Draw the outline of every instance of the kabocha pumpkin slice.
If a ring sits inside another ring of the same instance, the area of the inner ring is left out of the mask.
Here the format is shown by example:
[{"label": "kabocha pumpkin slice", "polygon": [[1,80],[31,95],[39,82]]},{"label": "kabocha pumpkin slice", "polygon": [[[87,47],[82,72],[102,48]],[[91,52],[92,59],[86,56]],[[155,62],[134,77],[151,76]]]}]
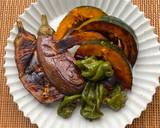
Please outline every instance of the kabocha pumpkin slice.
[{"label": "kabocha pumpkin slice", "polygon": [[42,68],[37,59],[36,48],[36,37],[30,33],[25,30],[24,29],[22,24],[23,23],[19,21],[17,22],[18,30],[18,34],[16,38],[14,43],[15,45],[15,58],[19,74],[19,77],[23,85],[39,102],[44,103],[51,103],[62,98],[64,94],[60,94],[53,85],[49,82],[44,73]]},{"label": "kabocha pumpkin slice", "polygon": [[130,62],[132,66],[135,64],[138,52],[137,47],[137,38],[134,32],[130,26],[129,26],[121,20],[115,17],[111,16],[101,16],[103,17],[95,18],[91,19],[85,22],[81,25],[74,31],[73,30],[72,34],[78,33],[84,31],[94,31],[102,33],[104,35],[115,44],[121,48],[124,52]]},{"label": "kabocha pumpkin slice", "polygon": [[79,6],[81,7],[77,7],[71,10],[65,17],[61,22],[55,34],[58,40],[63,39],[63,38],[69,31],[70,30],[78,26],[83,23],[83,22],[87,20],[95,17],[99,17],[105,15],[106,15],[103,11],[95,7],[89,6]]},{"label": "kabocha pumpkin slice", "polygon": [[132,74],[131,69],[127,61],[126,57],[120,49],[112,44],[103,41],[99,41],[93,42],[91,41],[87,44],[81,45],[76,52],[75,57],[78,58],[82,58],[86,56],[92,56],[101,57],[105,60],[106,60],[110,61],[114,70],[116,76],[118,80],[124,88],[131,89],[132,83]]},{"label": "kabocha pumpkin slice", "polygon": [[81,32],[83,33],[79,33],[75,35],[71,35],[55,44],[55,46],[58,52],[59,51],[61,53],[62,53],[68,49],[76,45],[81,45],[86,43],[87,42],[93,40],[91,41],[96,40],[103,40],[107,39],[101,34],[96,32]]}]

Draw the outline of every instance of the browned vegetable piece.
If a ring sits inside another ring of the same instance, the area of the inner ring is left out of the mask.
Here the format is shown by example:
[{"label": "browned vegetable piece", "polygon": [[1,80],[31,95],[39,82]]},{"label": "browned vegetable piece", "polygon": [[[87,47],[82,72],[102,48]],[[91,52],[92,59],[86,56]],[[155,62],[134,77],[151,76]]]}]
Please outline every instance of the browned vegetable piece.
[{"label": "browned vegetable piece", "polygon": [[[121,51],[120,53],[120,49],[118,49],[114,46],[108,43],[107,43],[104,45],[101,44],[101,41],[99,41],[98,44],[88,43],[90,44],[81,45],[78,49],[75,55],[76,58],[82,58],[86,56],[92,56],[103,57],[104,60],[109,60],[111,63],[115,73],[116,77],[121,83],[124,88],[131,89],[132,83],[132,73],[129,65],[126,58],[125,57]],[[103,44],[103,41],[102,42]]]},{"label": "browned vegetable piece", "polygon": [[36,47],[36,37],[32,34],[24,30],[23,26],[21,21],[18,21],[17,24],[18,30],[18,34],[16,38],[14,43],[15,45],[15,57],[19,73],[19,75],[20,77],[24,75],[25,71],[25,69],[28,65],[33,55],[33,53]]},{"label": "browned vegetable piece", "polygon": [[57,39],[59,40],[63,39],[63,38],[66,34],[67,33],[74,28],[78,26],[83,23],[83,22],[87,20],[95,17],[99,17],[105,15],[106,15],[103,11],[95,7],[87,6],[79,6],[81,7],[77,7],[71,10],[65,17],[61,22],[55,34]]},{"label": "browned vegetable piece", "polygon": [[24,30],[22,23],[22,22],[19,21],[17,22],[18,30],[19,31],[14,43],[15,45],[15,54],[16,62],[19,74],[19,77],[24,86],[39,102],[44,103],[51,103],[62,98],[64,96],[58,92],[55,87],[51,84],[50,83],[46,77],[40,64],[38,63],[35,48],[36,50],[36,37],[30,33]]},{"label": "browned vegetable piece", "polygon": [[[84,81],[79,72],[75,64],[75,59],[67,52],[61,54],[57,54],[57,50],[55,47],[55,45],[56,41],[54,36],[52,36],[53,32],[52,33],[48,33],[48,31],[52,31],[50,27],[50,29],[42,29],[40,28],[39,34],[37,42],[37,53],[39,62],[41,63],[45,73],[50,82],[55,85],[58,90],[62,93],[68,95],[70,95],[78,93],[83,90],[84,85]],[[40,27],[45,27],[49,28],[48,22],[46,16],[43,15],[42,18],[42,26]]]},{"label": "browned vegetable piece", "polygon": [[85,22],[76,29],[72,34],[84,31],[95,31],[100,33],[107,37],[110,40],[115,44],[121,48],[124,52],[130,62],[132,66],[135,64],[138,52],[137,47],[137,43],[136,45],[137,39],[137,38],[134,32],[130,26],[129,26],[121,20],[115,17],[111,16],[102,16],[102,17],[91,19]]},{"label": "browned vegetable piece", "polygon": [[107,39],[101,34],[96,32],[81,32],[83,33],[74,34],[76,35],[71,35],[66,38],[63,40],[62,40],[55,44],[56,48],[59,52],[63,52],[72,47],[76,45],[80,45],[84,44],[89,41],[94,40],[103,40]]}]

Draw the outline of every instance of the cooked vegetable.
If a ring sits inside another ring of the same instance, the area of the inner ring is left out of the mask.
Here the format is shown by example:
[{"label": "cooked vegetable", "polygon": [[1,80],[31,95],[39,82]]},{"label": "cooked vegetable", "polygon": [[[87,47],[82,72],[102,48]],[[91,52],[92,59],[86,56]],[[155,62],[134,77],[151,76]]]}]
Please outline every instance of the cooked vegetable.
[{"label": "cooked vegetable", "polygon": [[[35,36],[23,29],[22,22],[17,22],[18,30],[18,34],[15,40],[15,56],[20,79],[25,87],[39,102],[48,104],[61,99],[57,112],[58,115],[64,118],[70,118],[79,102],[81,105],[80,115],[89,120],[93,120],[101,118],[104,114],[100,111],[102,105],[105,105],[116,111],[122,108],[125,104],[127,97],[127,93],[125,89],[131,89],[132,83],[132,75],[130,66],[128,60],[130,61],[133,67],[137,57],[137,44],[136,46],[137,39],[133,30],[121,20],[115,17],[109,16],[99,9],[91,6],[80,6],[82,7],[77,7],[71,10],[61,22],[56,32],[49,26],[46,15],[42,15],[41,22],[42,22],[38,32],[38,36],[37,41]],[[74,58],[68,51],[68,49],[76,45],[81,45],[76,52]]]},{"label": "cooked vegetable", "polygon": [[74,28],[78,26],[84,22],[85,21],[92,18],[101,16],[106,15],[103,11],[95,7],[87,6],[79,6],[81,7],[77,7],[71,10],[65,17],[61,22],[56,32],[56,34],[55,34],[57,39],[59,40],[63,39],[66,34]]},{"label": "cooked vegetable", "polygon": [[76,58],[84,58],[86,56],[92,56],[101,57],[105,60],[111,61],[110,62],[111,64],[117,79],[118,79],[121,84],[124,88],[131,89],[132,83],[132,76],[131,69],[128,63],[126,58],[123,54],[123,52],[115,46],[103,41],[96,41],[96,43],[90,42],[87,43],[89,44],[82,45],[79,47],[75,55]]},{"label": "cooked vegetable", "polygon": [[75,35],[68,36],[66,39],[62,40],[55,44],[56,49],[61,53],[65,52],[67,50],[72,47],[76,45],[80,45],[84,44],[88,41],[95,40],[104,40],[105,38],[104,36],[99,33],[95,32],[82,32],[84,33],[80,33]]},{"label": "cooked vegetable", "polygon": [[134,65],[137,57],[138,52],[137,47],[137,38],[134,32],[131,27],[126,24],[121,20],[118,18],[111,16],[101,16],[103,17],[95,18],[91,19],[85,22],[76,29],[72,34],[77,33],[84,31],[94,31],[99,32],[103,34],[110,40],[115,44],[121,48],[124,52],[130,62],[131,62],[132,66]]},{"label": "cooked vegetable", "polygon": [[115,86],[109,96],[104,98],[103,100],[103,104],[106,104],[107,105],[114,110],[117,111],[123,107],[124,107],[126,101],[127,95],[126,91],[122,91],[119,85],[118,85],[116,86]]},{"label": "cooked vegetable", "polygon": [[[91,120],[97,119],[101,117],[103,114],[100,110],[101,105],[103,98],[103,91],[104,93],[103,88],[104,88],[102,84],[100,84],[96,86],[94,85],[96,84],[92,83],[88,82],[85,87],[85,88],[82,93],[82,107],[80,111],[81,115],[85,118]],[[96,89],[96,93],[95,91]]]},{"label": "cooked vegetable", "polygon": [[97,104],[96,103],[97,107],[97,110],[101,107],[104,97],[107,93],[107,90],[105,89],[103,84],[97,84],[96,87],[96,94],[95,92],[96,96],[96,100]]},{"label": "cooked vegetable", "polygon": [[[85,87],[85,88],[82,93],[82,102],[81,115],[87,119],[92,120],[100,118],[103,114],[100,110],[102,103],[117,111],[117,110],[121,109],[124,105],[126,100],[126,92],[121,90],[120,85],[117,84],[116,83],[115,78],[112,71],[112,75],[109,74],[108,78],[102,81],[97,82],[99,83],[94,83],[88,82]],[[94,76],[92,75],[98,74],[95,72],[98,72],[98,68],[97,67],[103,63],[105,62],[101,60],[97,60],[95,57],[91,56],[93,57],[85,57],[85,58],[81,60],[77,60],[77,64],[81,71],[83,76],[83,70],[84,72],[87,67],[87,72],[86,70],[84,77],[86,78]],[[109,62],[109,69],[112,70],[111,64]],[[89,79],[87,79],[92,81],[93,80],[91,78]],[[105,73],[105,69],[103,69],[102,72],[104,71]],[[102,80],[98,78],[97,80]],[[115,87],[115,83],[117,85]],[[112,87],[107,87],[110,86]],[[111,81],[110,79],[111,77]],[[99,62],[101,63],[98,63]],[[90,71],[92,72],[89,72]],[[110,85],[111,84],[113,85]]]},{"label": "cooked vegetable", "polygon": [[76,65],[77,63],[77,65],[81,70],[81,75],[89,80],[94,81],[102,80],[103,78],[107,77],[111,77],[113,74],[113,70],[111,65],[109,61],[98,60],[94,57],[88,57],[82,60],[77,60]]},{"label": "cooked vegetable", "polygon": [[63,100],[60,104],[58,108],[58,112],[57,110],[58,115],[59,115],[64,118],[69,118],[72,114],[77,105],[77,101],[80,100],[81,96],[82,95],[74,95],[72,96],[65,96]]},{"label": "cooked vegetable", "polygon": [[18,30],[18,34],[14,42],[15,48],[15,58],[19,73],[19,75],[20,77],[24,75],[25,71],[25,70],[31,59],[33,55],[34,51],[36,47],[36,37],[32,34],[28,32],[25,30],[21,21],[18,21],[17,24]]},{"label": "cooked vegetable", "polygon": [[36,53],[36,37],[30,33],[25,30],[24,29],[21,21],[19,21],[17,22],[18,30],[18,34],[16,38],[14,43],[15,45],[15,54],[16,62],[19,74],[19,77],[24,86],[39,102],[44,103],[51,103],[62,98],[64,96],[58,92],[54,86],[50,83],[46,77],[42,68],[37,59]]},{"label": "cooked vegetable", "polygon": [[37,41],[37,54],[39,62],[41,63],[45,73],[50,82],[62,93],[66,95],[79,94],[77,93],[81,92],[84,87],[84,81],[79,72],[75,64],[75,60],[69,52],[65,52],[59,55],[55,46],[55,42],[56,44],[57,42],[54,35],[53,34],[52,28],[48,25],[48,22],[46,16],[42,16],[42,24],[39,33]]}]

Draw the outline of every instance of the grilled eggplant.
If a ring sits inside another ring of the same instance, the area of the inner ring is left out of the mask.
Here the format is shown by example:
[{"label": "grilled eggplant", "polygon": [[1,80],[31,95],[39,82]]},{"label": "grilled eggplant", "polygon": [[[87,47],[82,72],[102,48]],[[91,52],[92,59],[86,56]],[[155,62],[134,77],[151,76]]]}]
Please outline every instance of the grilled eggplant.
[{"label": "grilled eggplant", "polygon": [[24,29],[22,24],[23,23],[19,21],[17,22],[18,30],[18,34],[16,38],[14,43],[15,45],[15,56],[18,70],[19,74],[19,77],[24,86],[39,102],[44,103],[51,103],[62,98],[64,94],[60,94],[53,85],[48,80],[41,66],[38,62],[36,54],[36,37],[30,33],[25,30]]},{"label": "grilled eggplant", "polygon": [[66,95],[70,95],[78,93],[83,90],[84,85],[84,81],[80,74],[78,69],[75,64],[75,60],[68,51],[60,54],[58,54],[58,50],[56,49],[55,44],[57,43],[56,39],[54,35],[54,31],[52,29],[48,24],[47,18],[44,14],[42,17],[42,24],[39,31],[38,35],[37,44],[37,53],[39,62],[41,63],[45,73],[50,82],[55,85],[58,90],[62,93]]}]

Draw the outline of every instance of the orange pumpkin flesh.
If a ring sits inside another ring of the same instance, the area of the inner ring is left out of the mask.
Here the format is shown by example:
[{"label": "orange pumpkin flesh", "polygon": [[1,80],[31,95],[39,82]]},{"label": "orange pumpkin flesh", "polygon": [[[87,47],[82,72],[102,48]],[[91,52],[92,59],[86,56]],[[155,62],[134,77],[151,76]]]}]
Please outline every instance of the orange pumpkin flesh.
[{"label": "orange pumpkin flesh", "polygon": [[114,48],[112,47],[114,46],[106,46],[94,44],[86,44],[81,46],[80,46],[77,51],[75,55],[76,58],[82,58],[86,56],[92,56],[103,57],[104,60],[109,60],[111,63],[115,72],[115,74],[117,78],[120,82],[124,88],[131,89],[132,83],[132,75],[131,70],[126,58]]},{"label": "orange pumpkin flesh", "polygon": [[88,41],[99,40],[105,40],[106,38],[102,35],[100,33],[94,32],[84,32],[80,33],[77,33],[79,34],[69,36],[63,40],[62,40],[55,44],[55,48],[56,47],[58,51],[63,52],[67,50],[67,49],[72,47],[76,45],[80,45],[84,44]]},{"label": "orange pumpkin flesh", "polygon": [[89,19],[102,16],[106,15],[103,11],[95,7],[87,6],[82,6],[75,8],[70,11],[61,22],[55,34],[56,38],[59,40],[63,39],[63,38],[66,34],[70,30],[78,26],[84,22],[85,21]]},{"label": "orange pumpkin flesh", "polygon": [[[135,64],[138,52],[137,47],[137,43],[136,45],[137,39],[137,38],[134,32],[130,26],[129,26],[119,19],[115,17],[109,16],[102,16],[102,17],[91,19],[85,22],[81,25],[74,31],[73,30],[72,34],[76,34],[83,31],[83,32],[88,31],[93,31],[98,32],[102,34],[108,38],[111,41],[122,49],[133,67],[134,63]],[[120,41],[120,45],[119,43],[118,41]]]}]

